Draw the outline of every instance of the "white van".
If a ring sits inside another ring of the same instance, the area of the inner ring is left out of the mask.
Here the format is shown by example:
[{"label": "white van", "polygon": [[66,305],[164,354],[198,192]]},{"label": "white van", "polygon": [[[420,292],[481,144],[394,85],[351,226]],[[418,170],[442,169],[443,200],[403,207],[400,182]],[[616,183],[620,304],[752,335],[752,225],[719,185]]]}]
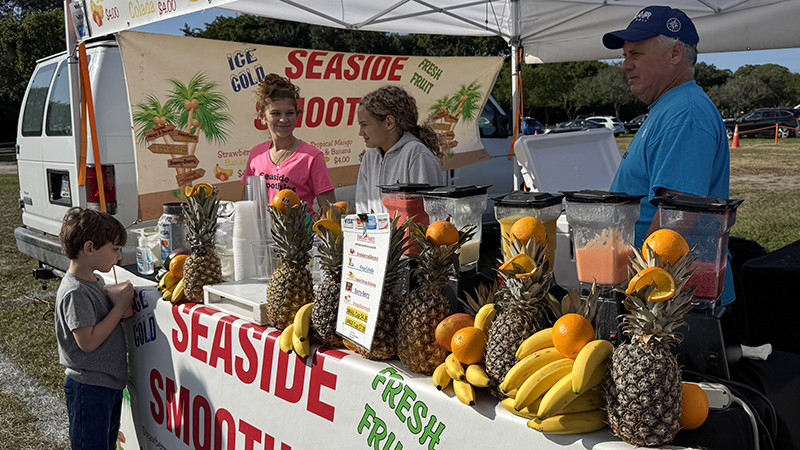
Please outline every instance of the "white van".
[{"label": "white van", "polygon": [[[65,271],[70,265],[60,246],[58,239],[62,218],[70,206],[99,207],[99,192],[97,188],[91,139],[88,143],[87,159],[88,165],[86,186],[78,186],[80,147],[76,141],[79,137],[80,105],[71,104],[70,89],[78,89],[78,83],[70,79],[66,51],[38,61],[23,100],[18,128],[16,149],[18,165],[23,226],[17,228],[14,233],[19,251],[40,261],[42,267]],[[139,216],[134,150],[127,90],[120,53],[115,40],[104,40],[87,44],[89,68],[108,211],[127,227],[135,222]],[[491,96],[479,120],[482,143],[493,158],[469,166],[447,172],[447,185],[490,185],[489,198],[503,196],[512,190],[515,161],[507,159],[511,143],[507,116]],[[122,265],[135,264],[136,236],[129,232],[127,244],[123,251]],[[354,186],[336,189],[337,199],[353,199]],[[483,221],[493,221],[492,202],[488,202]]]}]

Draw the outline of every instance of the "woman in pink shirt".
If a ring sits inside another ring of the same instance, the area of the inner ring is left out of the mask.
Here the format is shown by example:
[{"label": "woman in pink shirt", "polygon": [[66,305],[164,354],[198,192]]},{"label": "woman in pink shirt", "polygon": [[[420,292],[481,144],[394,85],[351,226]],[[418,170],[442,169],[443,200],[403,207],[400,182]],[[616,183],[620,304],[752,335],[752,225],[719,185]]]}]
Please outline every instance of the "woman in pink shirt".
[{"label": "woman in pink shirt", "polygon": [[295,86],[289,79],[273,73],[268,75],[259,85],[257,93],[257,103],[261,120],[268,128],[272,140],[257,145],[251,150],[242,180],[245,185],[248,176],[264,175],[266,179],[267,194],[270,201],[280,190],[289,189],[295,191],[299,198],[307,203],[310,214],[314,212],[312,207],[315,197],[320,209],[325,209],[329,203],[335,203],[334,187],[331,181],[323,155],[321,151],[293,136],[299,111],[297,103],[299,96],[299,87]]}]

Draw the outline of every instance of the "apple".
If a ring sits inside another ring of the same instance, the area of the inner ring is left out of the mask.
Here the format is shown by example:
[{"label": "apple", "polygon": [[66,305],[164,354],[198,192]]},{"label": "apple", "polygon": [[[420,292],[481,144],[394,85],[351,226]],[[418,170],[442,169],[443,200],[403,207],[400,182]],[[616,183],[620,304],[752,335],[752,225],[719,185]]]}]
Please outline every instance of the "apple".
[{"label": "apple", "polygon": [[464,313],[457,313],[449,316],[442,320],[437,326],[435,332],[435,339],[440,346],[449,352],[451,349],[451,337],[459,330],[466,327],[470,327],[474,326],[474,318],[472,315]]}]

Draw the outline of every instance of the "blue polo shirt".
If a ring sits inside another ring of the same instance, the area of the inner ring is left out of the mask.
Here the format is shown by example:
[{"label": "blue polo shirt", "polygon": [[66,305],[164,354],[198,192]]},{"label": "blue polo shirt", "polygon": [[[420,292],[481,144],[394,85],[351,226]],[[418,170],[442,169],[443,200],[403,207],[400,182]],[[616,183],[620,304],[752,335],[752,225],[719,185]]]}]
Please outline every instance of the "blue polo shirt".
[{"label": "blue polo shirt", "polygon": [[[653,199],[658,188],[662,188],[702,196],[729,197],[729,172],[730,168],[728,139],[722,118],[713,103],[695,81],[689,81],[666,92],[649,106],[649,115],[629,146],[612,183],[611,190],[636,195],[645,195],[641,202],[640,214],[635,231],[636,247],[641,248],[659,203]],[[725,275],[725,285],[721,298],[721,305],[727,305],[735,300],[730,260]]]}]

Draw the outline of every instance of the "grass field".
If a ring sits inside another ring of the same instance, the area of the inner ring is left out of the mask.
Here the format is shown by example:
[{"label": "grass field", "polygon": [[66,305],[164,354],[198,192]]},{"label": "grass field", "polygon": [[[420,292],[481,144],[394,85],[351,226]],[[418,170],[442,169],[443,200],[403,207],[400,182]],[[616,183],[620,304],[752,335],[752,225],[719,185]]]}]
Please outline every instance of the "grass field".
[{"label": "grass field", "polygon": [[[57,281],[43,283],[32,278],[31,272],[38,264],[17,251],[12,229],[22,224],[18,206],[19,188],[16,174],[0,175],[0,206],[6,212],[0,216],[0,328],[0,353],[5,355],[53,395],[63,399],[63,368],[59,365],[53,323],[53,304]],[[800,138],[781,139],[776,146],[771,139],[741,139],[740,148],[731,150],[731,197],[745,200],[738,210],[736,223],[732,230],[732,235],[752,240],[773,251],[800,239],[800,164]],[[0,392],[0,439],[3,448],[46,450],[59,450],[66,447],[48,441],[33,425],[37,419],[10,392]],[[617,140],[621,149],[626,149],[633,136],[622,136]]]}]

